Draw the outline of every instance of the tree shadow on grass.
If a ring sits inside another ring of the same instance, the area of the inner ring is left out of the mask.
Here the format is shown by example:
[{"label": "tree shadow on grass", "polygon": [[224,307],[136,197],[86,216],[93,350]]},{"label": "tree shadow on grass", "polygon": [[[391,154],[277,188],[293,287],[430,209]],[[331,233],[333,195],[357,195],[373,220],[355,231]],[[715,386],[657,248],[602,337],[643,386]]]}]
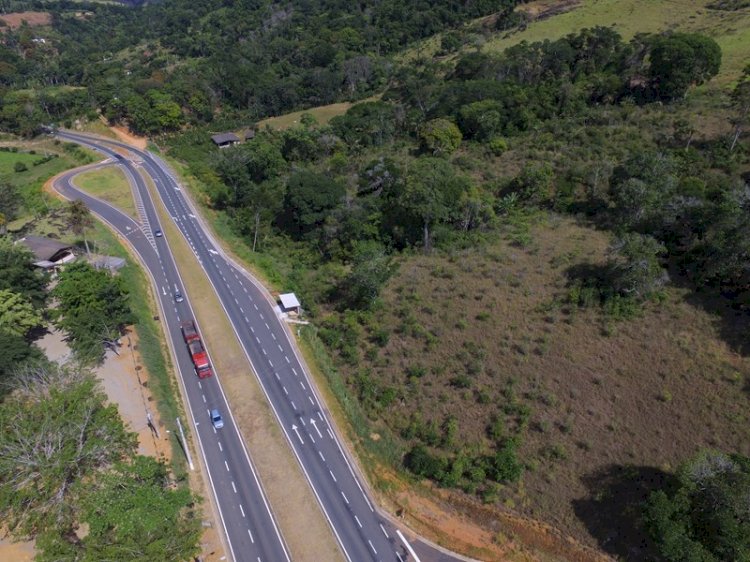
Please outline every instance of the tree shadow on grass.
[{"label": "tree shadow on grass", "polygon": [[718,289],[712,288],[706,288],[692,291],[686,296],[686,301],[693,306],[700,308],[710,313],[716,318],[721,338],[736,352],[744,356],[750,356],[750,340],[747,336],[750,325],[750,297],[747,292],[734,293],[726,291],[720,293]]},{"label": "tree shadow on grass", "polygon": [[592,536],[598,541],[600,548],[619,559],[631,561],[651,561],[660,559],[653,542],[647,535],[642,524],[642,505],[650,493],[667,485],[673,476],[653,467],[625,465],[610,465],[583,477],[582,480],[588,491],[588,497],[573,501],[573,507],[577,516],[587,527]]}]

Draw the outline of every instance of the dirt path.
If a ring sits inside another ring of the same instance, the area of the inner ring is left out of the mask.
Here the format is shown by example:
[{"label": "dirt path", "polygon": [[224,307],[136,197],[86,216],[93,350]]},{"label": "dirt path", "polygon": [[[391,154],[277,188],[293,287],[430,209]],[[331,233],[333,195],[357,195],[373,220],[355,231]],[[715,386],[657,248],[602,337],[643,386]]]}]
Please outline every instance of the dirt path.
[{"label": "dirt path", "polygon": [[[168,462],[171,457],[171,449],[169,445],[169,438],[160,419],[158,412],[152,405],[152,397],[148,387],[148,374],[141,366],[141,359],[138,350],[138,335],[132,328],[122,339],[118,355],[111,351],[107,352],[103,364],[94,370],[110,402],[116,404],[125,426],[138,435],[138,453],[163,459]],[[64,340],[61,332],[52,330],[37,342],[49,359],[63,364],[70,359],[70,350]],[[147,416],[150,412],[154,427],[158,430],[159,438],[149,426]]]},{"label": "dirt path", "polygon": [[121,141],[131,144],[142,150],[147,149],[148,140],[146,137],[142,137],[132,134],[127,128],[120,126],[110,126],[110,128]]}]

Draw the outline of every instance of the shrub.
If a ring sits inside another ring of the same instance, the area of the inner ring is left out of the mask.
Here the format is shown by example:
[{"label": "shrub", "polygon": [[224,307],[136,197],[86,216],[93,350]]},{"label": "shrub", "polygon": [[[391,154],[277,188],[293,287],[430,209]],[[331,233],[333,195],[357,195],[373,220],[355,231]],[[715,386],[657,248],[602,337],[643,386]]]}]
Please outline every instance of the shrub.
[{"label": "shrub", "polygon": [[514,482],[519,480],[522,474],[523,468],[517,457],[517,443],[515,439],[506,439],[501,445],[491,460],[488,476],[497,482]]},{"label": "shrub", "polygon": [[508,150],[508,144],[506,139],[502,137],[493,137],[488,143],[488,148],[491,153],[496,156],[500,156],[501,155]]},{"label": "shrub", "polygon": [[16,173],[23,172],[28,170],[27,165],[22,162],[19,161],[14,163],[14,170]]},{"label": "shrub", "polygon": [[404,457],[404,466],[416,475],[428,478],[439,480],[443,479],[446,467],[446,463],[444,459],[431,455],[424,445],[418,444],[412,448],[410,452]]}]

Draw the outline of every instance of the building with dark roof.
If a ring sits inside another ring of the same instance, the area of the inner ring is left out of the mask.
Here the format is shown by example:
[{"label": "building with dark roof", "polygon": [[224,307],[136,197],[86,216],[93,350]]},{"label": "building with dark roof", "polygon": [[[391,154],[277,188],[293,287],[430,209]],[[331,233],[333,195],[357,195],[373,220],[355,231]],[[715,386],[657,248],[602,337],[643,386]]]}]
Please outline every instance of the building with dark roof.
[{"label": "building with dark roof", "polygon": [[73,261],[75,257],[72,250],[73,246],[47,237],[31,236],[27,236],[20,239],[15,243],[20,243],[27,247],[33,254],[35,259],[35,265],[47,269]]},{"label": "building with dark roof", "polygon": [[211,139],[218,147],[223,148],[234,145],[239,143],[240,141],[239,137],[233,133],[221,133],[212,136]]}]

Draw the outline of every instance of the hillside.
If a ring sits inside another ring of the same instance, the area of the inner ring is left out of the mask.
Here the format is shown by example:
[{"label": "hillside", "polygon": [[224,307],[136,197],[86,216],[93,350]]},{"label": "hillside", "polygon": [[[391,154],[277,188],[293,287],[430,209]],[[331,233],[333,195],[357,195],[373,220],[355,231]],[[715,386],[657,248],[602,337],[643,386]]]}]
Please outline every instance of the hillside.
[{"label": "hillside", "polygon": [[[608,236],[552,214],[532,229],[526,248],[500,238],[479,249],[457,250],[446,255],[417,256],[402,260],[398,272],[383,290],[383,306],[366,320],[357,344],[363,359],[358,370],[346,369],[369,408],[397,435],[434,432],[447,450],[462,452],[468,458],[490,450],[498,433],[521,436],[519,455],[527,469],[521,485],[488,490],[484,499],[547,522],[592,545],[602,544],[609,553],[625,555],[644,533],[633,529],[629,511],[672,469],[703,447],[750,453],[750,437],[746,431],[750,402],[745,388],[750,359],[739,351],[749,321],[727,306],[676,287],[666,292],[661,303],[647,306],[637,318],[624,322],[612,321],[567,303],[572,270],[605,262]],[[646,551],[627,559],[652,559]],[[617,496],[628,487],[628,497]]]},{"label": "hillside", "polygon": [[[493,18],[485,18],[466,25],[463,32],[470,35],[474,34],[483,52],[496,53],[521,42],[552,41],[588,27],[602,26],[613,29],[628,40],[639,33],[655,33],[677,30],[703,33],[715,39],[722,49],[724,59],[721,72],[713,84],[725,86],[735,81],[750,58],[750,6],[733,9],[727,9],[742,3],[724,2],[725,9],[714,9],[710,7],[722,4],[713,0],[664,0],[656,2],[649,0],[534,0],[516,7],[517,12],[523,14],[527,23],[505,31],[493,32],[492,27],[497,25]],[[407,60],[417,56],[434,55],[440,51],[440,37],[433,37],[406,51],[402,56]]]},{"label": "hillside", "polygon": [[[546,39],[553,40],[586,27],[601,26],[610,27],[628,39],[639,33],[652,33],[673,30],[697,32],[713,37],[721,47],[724,58],[721,72],[716,81],[723,85],[736,80],[750,57],[750,5],[737,9],[718,9],[709,7],[722,4],[713,0],[666,0],[655,2],[648,0],[581,0],[577,2],[555,1],[532,2],[520,9],[534,12],[535,3],[544,6],[537,14],[541,21],[533,21],[522,31],[512,31],[489,40],[484,47],[487,51],[497,52],[522,41],[534,42]],[[562,13],[544,17],[545,11],[562,4],[573,4]],[[725,6],[732,6],[733,2],[725,2]]]}]

